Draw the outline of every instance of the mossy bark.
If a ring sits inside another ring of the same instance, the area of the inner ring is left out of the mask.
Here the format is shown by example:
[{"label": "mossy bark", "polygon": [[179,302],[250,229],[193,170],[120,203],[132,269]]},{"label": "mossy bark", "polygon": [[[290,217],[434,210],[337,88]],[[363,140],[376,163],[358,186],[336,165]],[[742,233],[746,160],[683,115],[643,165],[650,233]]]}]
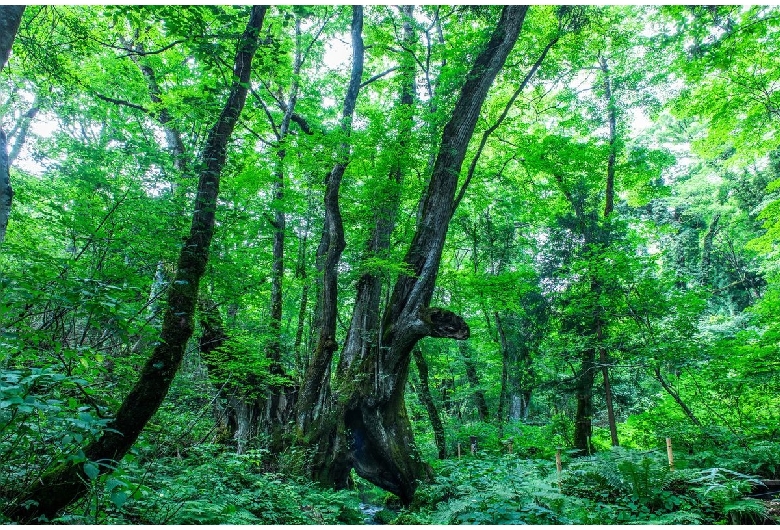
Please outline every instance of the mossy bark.
[{"label": "mossy bark", "polygon": [[[252,59],[257,49],[259,32],[267,7],[254,6],[248,24],[239,42],[234,65],[235,80],[221,115],[209,134],[203,154],[190,232],[183,245],[179,256],[175,278],[169,290],[168,305],[163,318],[160,341],[145,364],[136,384],[124,400],[109,427],[100,437],[84,449],[86,459],[99,465],[101,473],[109,472],[125,455],[137,439],[141,431],[160,406],[181,363],[185,347],[193,332],[193,321],[200,279],[206,269],[209,248],[214,231],[217,200],[221,172],[226,160],[227,144],[244,104],[250,77]],[[42,517],[51,519],[62,509],[83,495],[91,479],[84,473],[84,464],[67,464],[43,475],[31,491],[22,493],[21,501],[9,515],[12,519],[20,521],[35,521]]]}]

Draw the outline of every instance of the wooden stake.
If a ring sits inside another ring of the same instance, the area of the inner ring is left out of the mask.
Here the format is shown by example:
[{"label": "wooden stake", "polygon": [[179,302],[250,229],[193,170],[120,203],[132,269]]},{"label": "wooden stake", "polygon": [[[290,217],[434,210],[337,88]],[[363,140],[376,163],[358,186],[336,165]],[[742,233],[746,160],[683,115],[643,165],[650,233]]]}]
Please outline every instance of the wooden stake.
[{"label": "wooden stake", "polygon": [[668,457],[669,467],[671,471],[674,471],[674,461],[672,445],[671,438],[667,437],[666,440],[667,455]]},{"label": "wooden stake", "polygon": [[513,452],[513,438],[509,438],[509,442],[508,446],[509,452],[511,455]]},{"label": "wooden stake", "polygon": [[558,478],[558,482],[559,492],[561,492],[562,488],[561,477],[562,473],[562,469],[561,450],[559,447],[556,452],[556,465]]},{"label": "wooden stake", "polygon": [[461,444],[459,441],[457,444],[457,453],[459,460],[461,457]]}]

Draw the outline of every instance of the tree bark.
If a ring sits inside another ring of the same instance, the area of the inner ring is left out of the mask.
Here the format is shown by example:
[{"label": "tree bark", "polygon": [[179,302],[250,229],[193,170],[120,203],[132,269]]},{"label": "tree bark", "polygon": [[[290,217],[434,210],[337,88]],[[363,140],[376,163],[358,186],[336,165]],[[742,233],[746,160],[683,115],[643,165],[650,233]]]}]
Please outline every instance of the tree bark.
[{"label": "tree bark", "polygon": [[[599,278],[591,276],[590,292],[594,300],[593,314],[590,323],[581,333],[595,337],[595,344],[586,348],[581,355],[581,370],[577,380],[576,388],[577,410],[575,420],[574,445],[580,454],[588,454],[590,450],[590,439],[592,432],[592,421],[593,407],[592,402],[597,350],[604,382],[605,397],[612,445],[618,446],[617,432],[608,367],[608,356],[603,344],[603,335],[607,322],[598,301],[604,286]],[[604,228],[594,227],[594,229],[607,231],[598,237],[586,228],[587,222],[583,209],[577,207],[571,196],[567,196],[583,229],[584,248],[595,243],[601,251],[609,247],[610,235],[609,218],[614,209],[616,158],[618,146],[617,141],[617,111],[612,91],[610,72],[606,57],[600,56],[599,66],[604,75],[604,85],[607,108],[607,121],[609,129],[609,145],[605,191],[605,204],[603,212]]]},{"label": "tree bark", "polygon": [[435,442],[438,450],[438,459],[447,459],[446,440],[443,425],[437,408],[435,404],[430,390],[429,381],[428,366],[420,348],[416,346],[413,350],[413,354],[420,381],[420,397],[423,403],[426,408],[434,435]]},{"label": "tree bark", "polygon": [[[107,473],[129,450],[148,421],[160,406],[181,363],[186,344],[193,334],[193,321],[200,280],[206,269],[209,248],[214,232],[216,211],[221,172],[226,160],[228,142],[243,107],[250,79],[252,60],[259,43],[258,37],[267,6],[253,6],[248,24],[238,43],[234,64],[234,79],[227,101],[217,122],[209,133],[203,153],[190,233],[184,242],[179,256],[175,278],[168,292],[168,306],[164,315],[160,341],[147,361],[134,387],[126,397],[110,425],[110,429],[84,449],[86,460],[99,464],[101,473]],[[62,509],[85,493],[90,482],[83,465],[70,463],[45,474],[32,490],[23,494],[22,500],[8,516],[23,521],[36,521],[42,516],[51,519]]]},{"label": "tree bark", "polygon": [[[613,396],[611,388],[611,384],[609,378],[609,360],[607,352],[603,345],[599,345],[599,362],[601,366],[602,374],[604,383],[605,397],[611,441],[612,447],[619,446],[619,441],[617,432],[616,419],[613,403]],[[599,326],[598,333],[599,343],[602,339],[602,328]]]},{"label": "tree bark", "polygon": [[0,72],[8,60],[16,34],[20,25],[25,6],[21,5],[2,5],[0,8]]},{"label": "tree bark", "polygon": [[[0,245],[4,242],[12,205],[13,193],[10,178],[10,165],[7,146],[7,138],[5,132],[0,128]],[[10,55],[12,46],[21,21],[25,6],[9,6],[0,6],[0,72],[3,69]]]},{"label": "tree bark", "polygon": [[614,189],[615,169],[617,145],[616,126],[616,111],[615,102],[612,94],[611,79],[608,65],[606,57],[602,56],[600,59],[600,66],[604,75],[605,98],[607,103],[607,118],[609,129],[609,151],[607,169],[607,177],[605,193],[605,201],[604,218],[608,218],[614,208]]},{"label": "tree bark", "polygon": [[5,132],[0,128],[0,246],[4,240],[11,211],[13,198],[13,189],[11,185],[9,168],[9,161],[7,151],[7,141]]},{"label": "tree bark", "polygon": [[[302,64],[302,56],[300,39],[301,21],[296,16],[295,27],[296,42],[291,85],[287,101],[284,106],[285,110],[277,135],[278,146],[273,186],[273,236],[272,253],[270,326],[271,338],[267,348],[267,356],[270,361],[270,372],[272,376],[287,377],[282,362],[282,330],[283,304],[284,254],[286,223],[286,216],[283,205],[285,186],[285,160],[287,156],[286,142],[297,102],[299,87],[298,78]],[[267,401],[263,428],[271,437],[271,451],[282,450],[282,438],[290,419],[291,405],[296,390],[294,386],[288,383],[281,384],[273,383]]]}]

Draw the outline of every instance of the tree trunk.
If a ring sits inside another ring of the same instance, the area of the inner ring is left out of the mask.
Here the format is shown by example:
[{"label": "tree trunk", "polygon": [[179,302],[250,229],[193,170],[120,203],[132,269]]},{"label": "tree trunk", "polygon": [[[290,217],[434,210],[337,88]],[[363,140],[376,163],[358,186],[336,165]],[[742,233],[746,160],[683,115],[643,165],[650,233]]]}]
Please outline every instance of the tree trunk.
[{"label": "tree trunk", "polygon": [[[493,315],[501,345],[503,370],[506,374],[506,388],[503,392],[505,413],[500,416],[501,421],[507,418],[514,421],[523,420],[527,418],[531,398],[535,385],[535,374],[533,366],[533,353],[538,347],[544,336],[545,323],[548,318],[544,297],[537,293],[527,293],[521,300],[525,316],[509,315],[502,317],[495,311]],[[512,333],[515,337],[510,341],[508,333]]]},{"label": "tree trunk", "polygon": [[8,60],[16,34],[20,25],[25,6],[17,5],[2,5],[0,8],[0,72]]},{"label": "tree trunk", "polygon": [[612,447],[619,446],[619,441],[617,433],[616,420],[613,403],[613,398],[609,376],[609,359],[606,351],[603,347],[599,347],[599,360],[601,367],[604,384],[605,396],[611,441]]},{"label": "tree trunk", "polygon": [[4,240],[11,211],[13,196],[13,191],[10,180],[9,161],[7,151],[7,141],[5,132],[0,128],[0,246]]},{"label": "tree trunk", "polygon": [[[301,296],[299,308],[295,339],[293,349],[296,361],[296,366],[303,369],[308,363],[308,358],[304,358],[301,353],[303,341],[303,335],[305,326],[307,311],[309,284],[307,279],[306,264],[306,243],[307,239],[305,233],[299,240],[298,262],[296,266],[296,278],[301,280],[302,284]],[[306,233],[309,227],[307,218]]]},{"label": "tree trunk", "polygon": [[463,340],[469,337],[469,328],[462,318],[444,309],[428,307],[432,296],[447,230],[453,211],[456,187],[468,144],[473,134],[477,119],[490,87],[517,39],[527,10],[527,6],[506,6],[486,47],[478,56],[469,73],[444,131],[429,183],[423,199],[419,223],[404,261],[410,273],[399,276],[382,319],[378,343],[364,349],[366,356],[352,362],[341,381],[338,392],[347,403],[344,417],[346,430],[350,435],[350,459],[358,475],[399,496],[404,503],[411,502],[419,479],[430,477],[430,469],[422,461],[414,444],[411,427],[405,411],[404,393],[412,351],[419,339],[427,336]]},{"label": "tree trunk", "polygon": [[14,138],[13,144],[8,155],[8,166],[11,166],[19,155],[27,137],[32,122],[40,110],[38,103],[37,96],[31,108],[22,116],[17,124],[8,136],[13,136]]},{"label": "tree trunk", "polygon": [[[168,306],[164,315],[160,341],[147,361],[134,387],[124,400],[108,430],[84,449],[86,460],[100,465],[100,473],[110,472],[129,450],[148,421],[160,406],[181,363],[186,345],[193,332],[193,321],[200,280],[205,271],[208,259],[208,252],[213,235],[221,171],[225,164],[228,142],[243,107],[250,79],[252,59],[258,46],[258,37],[267,7],[253,6],[247,27],[239,41],[234,64],[234,80],[225,106],[217,122],[210,132],[204,149],[190,232],[180,251],[175,278],[168,292]],[[44,475],[33,489],[21,495],[22,501],[8,516],[21,521],[35,521],[42,516],[51,519],[62,509],[85,493],[91,480],[84,471],[84,465],[71,463],[62,466]]]},{"label": "tree trunk", "polygon": [[593,348],[589,347],[582,352],[580,373],[578,375],[575,387],[575,395],[577,403],[577,407],[575,419],[574,446],[580,456],[590,454],[590,439],[592,435],[592,424],[593,406],[592,402],[593,394],[593,387],[595,375],[595,352]]},{"label": "tree trunk", "polygon": [[718,230],[718,225],[720,218],[720,214],[716,213],[713,217],[704,236],[702,244],[700,266],[700,284],[703,286],[707,286],[711,284],[711,258],[713,242]]},{"label": "tree trunk", "polygon": [[473,396],[475,405],[478,413],[479,421],[484,422],[488,420],[489,416],[489,412],[486,401],[484,391],[481,389],[475,360],[470,355],[467,343],[463,342],[459,344],[460,355],[465,367],[466,376],[469,383],[473,390]]},{"label": "tree trunk", "polygon": [[[605,78],[605,97],[607,104],[607,119],[609,126],[609,151],[607,167],[607,177],[605,193],[605,200],[604,219],[608,219],[614,208],[614,187],[617,146],[617,137],[616,126],[617,122],[615,102],[612,93],[611,77],[606,57],[602,56],[599,61]],[[604,384],[606,406],[612,446],[619,446],[609,373],[608,356],[606,350],[602,344],[604,324],[599,311],[596,323],[596,334],[599,345],[599,359],[601,366]]]},{"label": "tree trunk", "polygon": [[446,442],[443,425],[437,408],[435,404],[430,390],[429,381],[428,366],[419,347],[416,347],[412,350],[420,381],[420,397],[426,408],[434,435],[435,441],[438,451],[438,459],[447,459]]},{"label": "tree trunk", "polygon": [[146,80],[150,99],[160,109],[153,115],[163,128],[168,148],[173,157],[174,167],[179,171],[185,171],[187,166],[185,148],[179,130],[174,126],[173,118],[168,110],[163,104],[162,95],[155,71],[141,59],[145,54],[143,43],[127,42],[123,44],[127,47],[135,50],[138,54],[130,54],[129,58],[134,62],[141,72]]},{"label": "tree trunk", "polygon": [[325,222],[317,252],[317,267],[322,276],[319,283],[317,307],[319,321],[317,343],[300,389],[298,402],[296,406],[296,423],[299,436],[304,445],[311,446],[313,453],[310,472],[313,478],[324,483],[342,487],[347,487],[350,469],[345,448],[345,434],[340,412],[331,401],[331,364],[338,345],[336,341],[336,330],[338,306],[338,263],[345,245],[344,231],[339,203],[339,188],[349,160],[351,150],[348,140],[352,127],[352,122],[363,71],[364,51],[362,34],[363,24],[363,10],[361,6],[353,6],[352,12],[351,33],[353,51],[351,77],[344,101],[341,128],[344,138],[338,149],[337,160],[326,180],[325,199]]},{"label": "tree trunk", "polygon": [[243,454],[249,441],[257,434],[262,408],[260,399],[253,390],[253,381],[236,381],[234,376],[223,367],[238,362],[233,351],[220,349],[228,339],[221,314],[216,303],[201,293],[199,304],[199,314],[202,333],[199,339],[199,349],[201,358],[208,370],[210,379],[213,383],[220,397],[225,399],[227,406],[218,405],[215,409],[217,421],[222,434],[221,438],[231,440],[235,443],[237,454]]},{"label": "tree trunk", "polygon": [[[599,359],[602,369],[612,446],[618,445],[617,432],[608,372],[607,353],[602,344],[604,329],[607,325],[602,308],[598,306],[598,300],[604,287],[599,278],[591,277],[590,292],[594,299],[593,315],[590,324],[581,331],[594,337],[596,344],[588,347],[582,352],[580,374],[577,380],[576,388],[577,410],[575,420],[574,445],[580,454],[589,454],[593,410],[592,400],[596,366],[596,348],[599,352]],[[612,91],[610,72],[606,57],[600,56],[599,65],[604,75],[604,86],[607,111],[607,121],[609,129],[609,146],[605,192],[605,204],[603,216],[605,222],[604,233],[597,239],[603,242],[597,244],[601,250],[608,248],[611,237],[609,223],[609,218],[614,209],[614,188],[617,148],[617,111]],[[584,247],[590,245],[596,238],[585,228],[586,222],[583,210],[577,207],[572,197],[568,197],[583,228]]]},{"label": "tree trunk", "polygon": [[[13,191],[10,180],[10,165],[7,147],[7,138],[5,132],[0,128],[0,245],[4,242],[12,205]],[[21,21],[25,6],[9,6],[0,6],[0,72],[3,69],[10,55],[12,46]]]},{"label": "tree trunk", "polygon": [[600,66],[604,75],[605,81],[604,80],[605,97],[607,105],[607,118],[609,129],[609,151],[607,169],[607,177],[605,193],[605,201],[604,218],[608,218],[614,208],[614,188],[615,170],[617,147],[616,122],[617,124],[615,102],[612,94],[611,79],[606,57],[600,57]]}]

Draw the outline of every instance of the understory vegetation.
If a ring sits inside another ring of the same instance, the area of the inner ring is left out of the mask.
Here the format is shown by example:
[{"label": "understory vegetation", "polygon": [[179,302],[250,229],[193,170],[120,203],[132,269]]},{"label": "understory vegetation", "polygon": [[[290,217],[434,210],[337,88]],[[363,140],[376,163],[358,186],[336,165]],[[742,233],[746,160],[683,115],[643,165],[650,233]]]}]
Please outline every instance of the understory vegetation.
[{"label": "understory vegetation", "polygon": [[760,524],[780,522],[780,37],[778,6],[511,6],[221,6],[0,6],[0,523],[87,524]]}]

